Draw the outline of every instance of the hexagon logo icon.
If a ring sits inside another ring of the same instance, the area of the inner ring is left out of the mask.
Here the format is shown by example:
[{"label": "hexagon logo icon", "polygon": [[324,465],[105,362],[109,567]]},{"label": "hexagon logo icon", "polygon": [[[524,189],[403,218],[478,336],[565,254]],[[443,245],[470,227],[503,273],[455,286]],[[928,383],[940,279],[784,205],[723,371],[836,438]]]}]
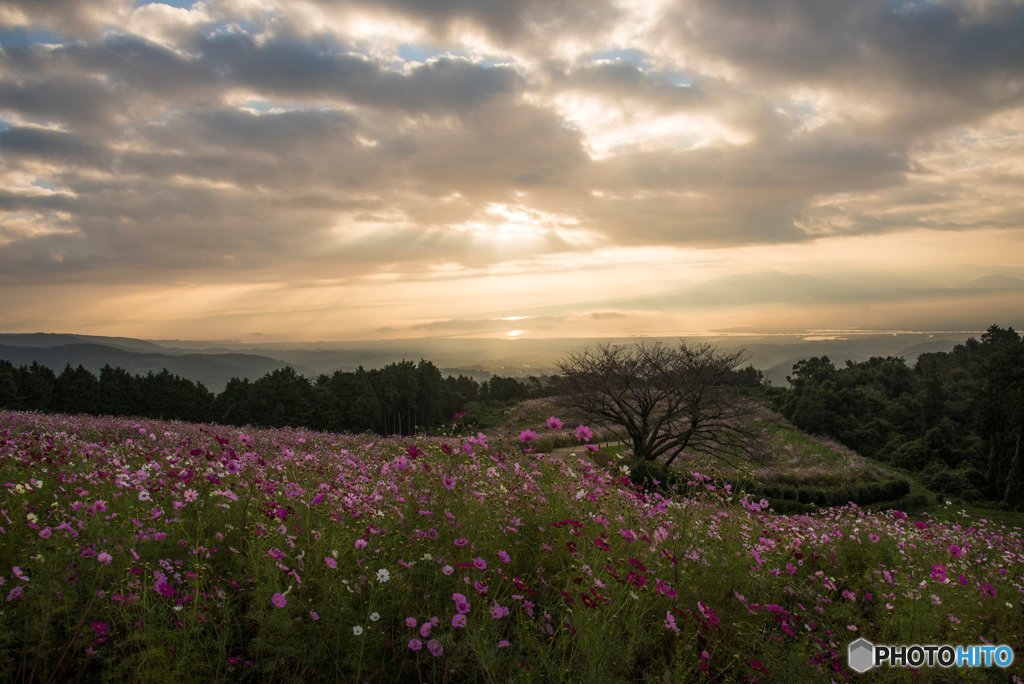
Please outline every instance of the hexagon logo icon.
[{"label": "hexagon logo icon", "polygon": [[858,673],[863,673],[871,669],[874,665],[874,645],[862,637],[848,644],[848,663],[850,668]]}]

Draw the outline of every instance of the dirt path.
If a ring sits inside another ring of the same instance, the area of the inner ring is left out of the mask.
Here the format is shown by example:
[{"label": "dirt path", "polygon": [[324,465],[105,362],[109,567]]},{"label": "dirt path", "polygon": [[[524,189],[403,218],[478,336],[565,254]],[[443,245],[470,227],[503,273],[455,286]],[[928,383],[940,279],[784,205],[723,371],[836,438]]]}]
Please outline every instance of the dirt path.
[{"label": "dirt path", "polygon": [[[590,452],[581,445],[566,447],[561,447],[548,451],[551,455],[567,457],[574,453],[578,456],[583,456],[590,455],[593,461],[599,465],[606,465],[611,460],[610,456],[600,450],[596,452]],[[631,457],[631,451],[619,452],[627,459]],[[609,446],[615,442],[603,443],[604,446]]]}]

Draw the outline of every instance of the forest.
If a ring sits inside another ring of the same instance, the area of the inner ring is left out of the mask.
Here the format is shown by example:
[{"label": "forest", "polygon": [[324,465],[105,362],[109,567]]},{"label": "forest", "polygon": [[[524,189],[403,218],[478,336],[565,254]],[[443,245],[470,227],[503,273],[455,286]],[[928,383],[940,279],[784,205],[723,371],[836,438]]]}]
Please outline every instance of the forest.
[{"label": "forest", "polygon": [[552,379],[531,377],[523,379],[495,376],[482,382],[463,375],[444,377],[431,361],[393,363],[379,369],[342,371],[322,375],[311,381],[288,367],[273,371],[256,380],[232,379],[220,394],[211,393],[205,386],[167,371],[136,376],[118,367],[104,366],[97,377],[83,366],[66,366],[60,374],[38,363],[18,367],[0,360],[0,408],[58,413],[126,416],[266,427],[304,427],[333,432],[373,431],[383,435],[408,435],[450,426],[454,417],[472,407],[477,415],[483,408],[553,393]]},{"label": "forest", "polygon": [[1024,506],[1024,467],[1021,442],[1024,429],[1024,338],[1013,329],[993,325],[978,339],[970,338],[950,351],[922,354],[911,367],[903,358],[879,357],[837,368],[828,357],[814,357],[795,364],[788,388],[774,388],[771,392],[775,404],[791,422],[806,432],[830,436],[858,452],[915,474],[929,489],[951,497],[999,502],[1016,507]]}]

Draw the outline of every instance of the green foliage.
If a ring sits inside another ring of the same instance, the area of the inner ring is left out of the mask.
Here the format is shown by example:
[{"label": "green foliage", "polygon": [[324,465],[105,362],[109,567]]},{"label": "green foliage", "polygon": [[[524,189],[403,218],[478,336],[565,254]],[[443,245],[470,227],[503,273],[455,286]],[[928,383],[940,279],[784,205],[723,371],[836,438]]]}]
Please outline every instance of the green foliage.
[{"label": "green foliage", "polygon": [[629,468],[629,476],[632,482],[649,491],[663,491],[670,490],[679,480],[679,472],[672,471],[663,464],[645,459],[633,459],[622,464]]},{"label": "green foliage", "polygon": [[216,397],[202,385],[163,370],[141,376],[107,365],[101,369],[99,379],[82,366],[67,366],[59,376],[37,362],[18,369],[8,362],[0,362],[0,408],[199,421],[266,427],[304,427],[337,432],[375,431],[381,434],[411,435],[451,428],[455,414],[470,409],[471,415],[461,421],[465,425],[487,426],[501,422],[510,404],[529,396],[546,396],[555,390],[557,378],[528,378],[524,381],[498,375],[481,384],[466,375],[443,377],[439,369],[429,361],[404,361],[373,370],[337,371],[311,382],[290,367],[275,370],[254,381],[232,378]]},{"label": "green foliage", "polygon": [[986,499],[1024,507],[1024,471],[1019,446],[1024,428],[1024,340],[1018,332],[992,325],[979,340],[972,338],[947,353],[923,354],[911,369],[902,358],[874,358],[837,369],[827,357],[807,359],[794,365],[790,390],[775,390],[772,394],[775,405],[797,426],[811,433],[828,435],[863,454],[921,475],[925,483],[939,492],[967,500]]},{"label": "green foliage", "polygon": [[824,487],[805,484],[789,484],[782,482],[768,483],[747,487],[755,493],[767,497],[774,507],[780,501],[796,502],[810,506],[821,507],[841,506],[851,503],[862,505],[897,500],[909,493],[911,489],[910,482],[904,478],[896,478],[880,482],[851,483],[843,486]]}]

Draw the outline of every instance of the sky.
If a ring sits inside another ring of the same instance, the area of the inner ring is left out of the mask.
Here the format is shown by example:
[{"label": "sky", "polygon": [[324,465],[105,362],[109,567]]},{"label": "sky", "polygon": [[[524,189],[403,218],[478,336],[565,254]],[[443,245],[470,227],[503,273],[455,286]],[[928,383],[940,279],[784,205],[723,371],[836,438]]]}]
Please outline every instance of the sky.
[{"label": "sky", "polygon": [[983,330],[991,324],[1024,326],[1024,2],[1011,0],[178,0],[5,0],[0,6],[0,332],[49,331],[164,339],[331,340],[437,337],[583,337],[832,330]]}]

